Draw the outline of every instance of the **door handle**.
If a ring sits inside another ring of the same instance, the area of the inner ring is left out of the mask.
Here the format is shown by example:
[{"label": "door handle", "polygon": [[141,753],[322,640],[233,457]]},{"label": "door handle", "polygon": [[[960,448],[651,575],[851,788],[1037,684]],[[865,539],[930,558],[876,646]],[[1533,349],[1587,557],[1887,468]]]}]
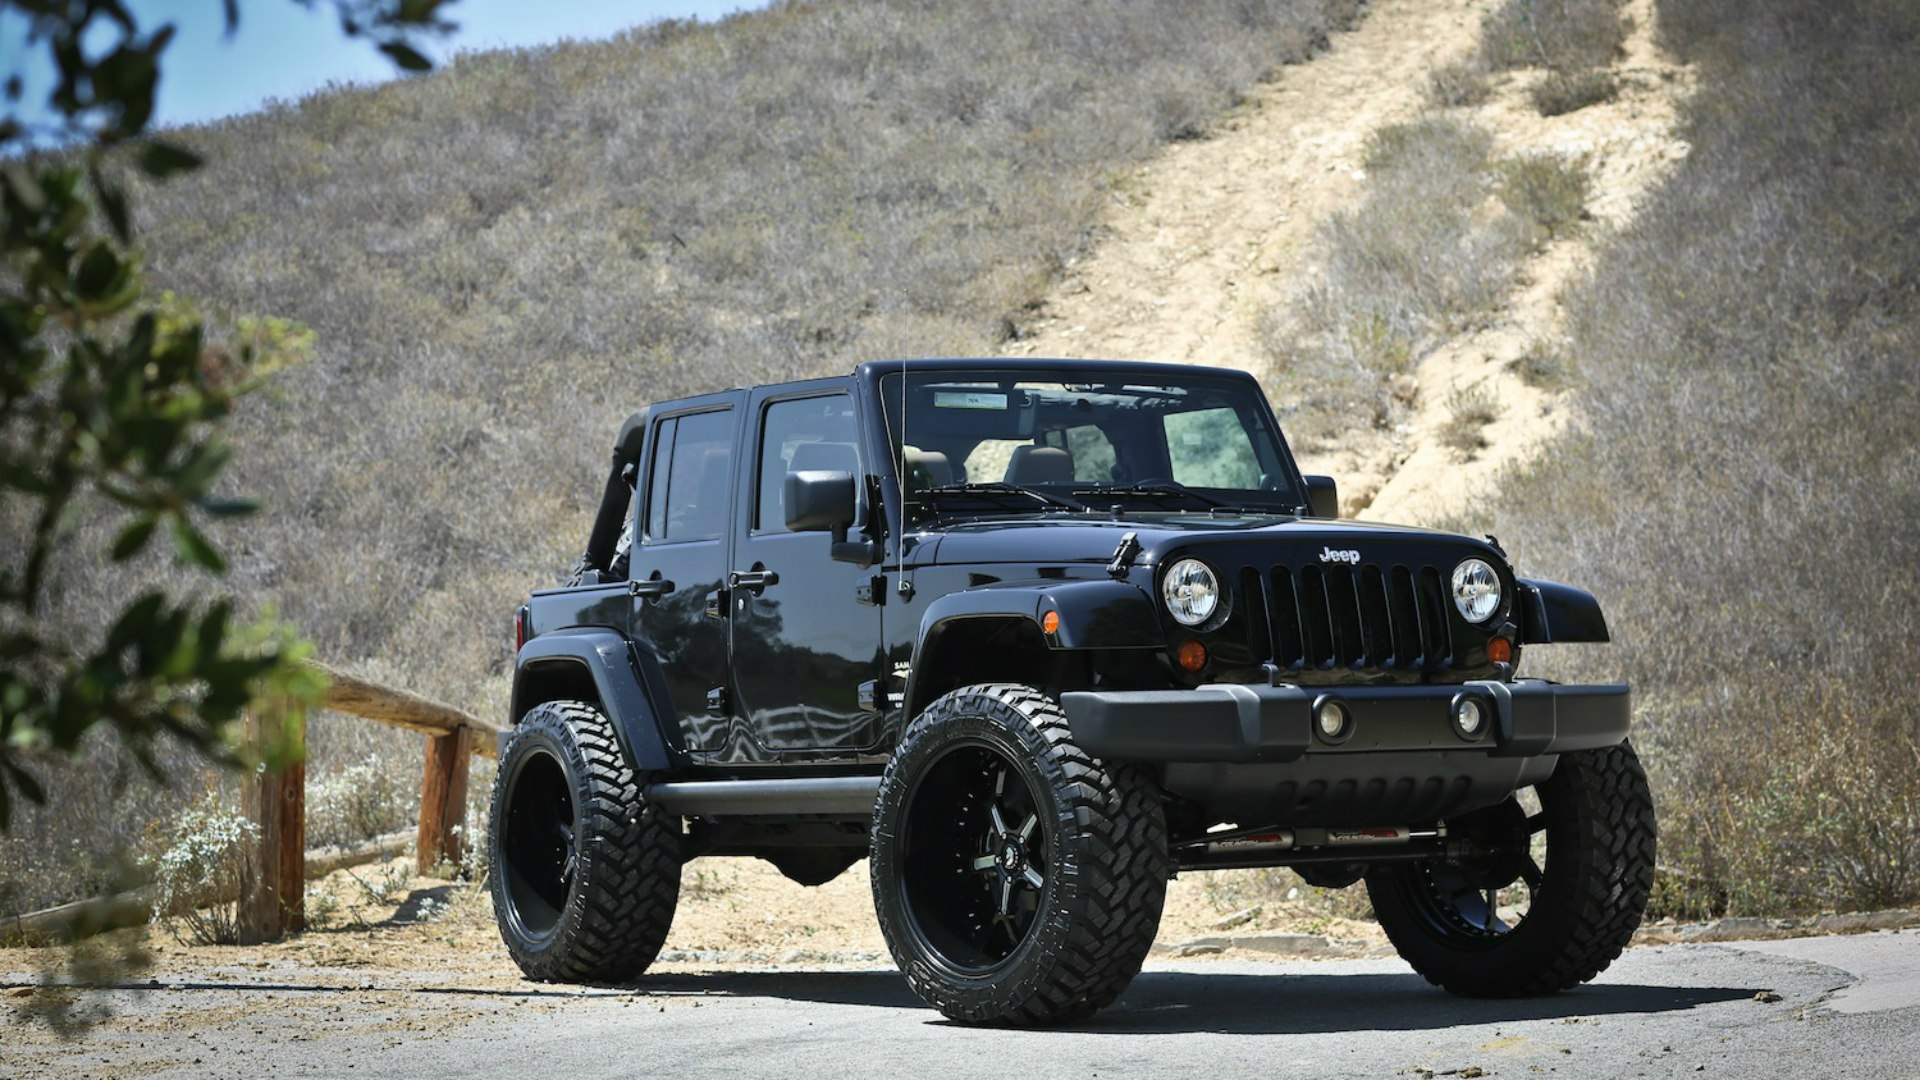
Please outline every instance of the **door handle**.
[{"label": "door handle", "polygon": [[675,582],[661,578],[656,570],[649,579],[631,581],[629,588],[630,595],[652,601],[670,594],[675,590]]},{"label": "door handle", "polygon": [[747,589],[757,594],[766,587],[778,584],[780,576],[774,571],[757,566],[754,570],[729,572],[727,582],[729,590]]}]

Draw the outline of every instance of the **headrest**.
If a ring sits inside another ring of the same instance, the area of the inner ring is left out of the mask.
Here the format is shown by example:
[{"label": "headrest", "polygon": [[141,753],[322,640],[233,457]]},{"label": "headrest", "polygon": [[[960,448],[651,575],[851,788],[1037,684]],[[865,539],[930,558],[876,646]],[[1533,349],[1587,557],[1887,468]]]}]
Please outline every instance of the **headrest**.
[{"label": "headrest", "polygon": [[1070,452],[1058,448],[1024,445],[1014,449],[1005,477],[1006,482],[1020,484],[1051,483],[1071,483],[1074,479],[1074,463]]},{"label": "headrest", "polygon": [[910,445],[902,447],[906,464],[908,490],[924,490],[930,488],[947,486],[953,484],[953,471],[946,454],[935,451],[927,451]]}]

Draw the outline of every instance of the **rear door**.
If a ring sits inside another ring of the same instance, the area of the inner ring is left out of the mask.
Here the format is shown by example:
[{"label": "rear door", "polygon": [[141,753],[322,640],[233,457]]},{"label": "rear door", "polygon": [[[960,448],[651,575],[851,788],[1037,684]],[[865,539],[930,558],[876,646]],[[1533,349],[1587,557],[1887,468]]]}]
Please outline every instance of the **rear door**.
[{"label": "rear door", "polygon": [[633,593],[633,636],[656,660],[688,751],[711,752],[724,747],[731,709],[727,699],[728,629],[725,584],[732,532],[731,517],[739,467],[737,451],[745,394],[737,391],[674,404],[653,420],[631,564],[630,589]]},{"label": "rear door", "polygon": [[743,463],[743,482],[735,516],[733,571],[741,585],[733,590],[732,611],[736,713],[752,745],[769,752],[854,751],[873,746],[879,739],[878,711],[860,690],[878,677],[881,610],[859,594],[875,572],[831,559],[829,534],[786,531],[782,490],[788,471],[831,470],[852,472],[862,493],[866,471],[849,380],[835,379],[754,391],[750,410],[752,461]]}]

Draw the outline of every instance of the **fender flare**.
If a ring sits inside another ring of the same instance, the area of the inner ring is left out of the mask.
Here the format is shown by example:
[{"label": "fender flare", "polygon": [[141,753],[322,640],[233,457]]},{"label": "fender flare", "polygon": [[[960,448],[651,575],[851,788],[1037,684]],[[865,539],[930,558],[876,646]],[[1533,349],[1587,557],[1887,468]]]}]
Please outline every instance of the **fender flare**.
[{"label": "fender flare", "polygon": [[[1147,593],[1131,581],[1102,579],[1043,579],[994,583],[943,595],[927,606],[915,639],[906,694],[908,720],[919,701],[918,678],[943,633],[961,621],[982,619],[1024,622],[1053,650],[1134,649],[1165,649],[1166,643],[1158,613]],[[1042,619],[1049,612],[1058,612],[1059,624],[1054,634],[1044,633]]]},{"label": "fender flare", "polygon": [[625,752],[636,771],[655,772],[672,769],[685,755],[669,736],[654,702],[661,699],[648,691],[636,664],[658,667],[635,655],[628,641],[618,632],[604,628],[571,628],[547,633],[526,642],[518,656],[514,680],[510,719],[514,725],[546,696],[531,693],[528,685],[553,664],[582,668],[591,680]]},{"label": "fender flare", "polygon": [[1602,608],[1592,593],[1571,586],[1543,580],[1517,579],[1518,607],[1523,616],[1522,643],[1605,643],[1610,641],[1610,634]]}]

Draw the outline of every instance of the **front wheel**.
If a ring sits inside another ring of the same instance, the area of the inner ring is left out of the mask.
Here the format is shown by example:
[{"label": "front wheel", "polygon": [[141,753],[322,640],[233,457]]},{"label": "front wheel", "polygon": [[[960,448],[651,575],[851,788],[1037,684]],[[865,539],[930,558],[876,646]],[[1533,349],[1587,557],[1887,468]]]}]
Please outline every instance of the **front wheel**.
[{"label": "front wheel", "polygon": [[1138,972],[1157,931],[1169,868],[1166,822],[1158,790],[1147,778],[1123,766],[1106,766],[1075,746],[1060,707],[1035,689],[1016,685],[980,685],[957,690],[935,701],[905,732],[882,782],[872,827],[871,878],[878,918],[893,957],[916,994],[950,1018],[971,1023],[1038,1025],[1082,1018],[1112,1002]]},{"label": "front wheel", "polygon": [[1468,997],[1517,997],[1556,992],[1592,979],[1618,957],[1641,922],[1653,884],[1656,844],[1653,804],[1644,771],[1629,744],[1560,756],[1552,777],[1498,805],[1449,821],[1449,838],[1467,848],[1467,856],[1454,862],[1396,864],[1376,870],[1365,879],[1379,921],[1401,957],[1431,982]]}]

